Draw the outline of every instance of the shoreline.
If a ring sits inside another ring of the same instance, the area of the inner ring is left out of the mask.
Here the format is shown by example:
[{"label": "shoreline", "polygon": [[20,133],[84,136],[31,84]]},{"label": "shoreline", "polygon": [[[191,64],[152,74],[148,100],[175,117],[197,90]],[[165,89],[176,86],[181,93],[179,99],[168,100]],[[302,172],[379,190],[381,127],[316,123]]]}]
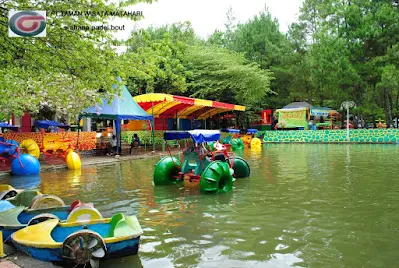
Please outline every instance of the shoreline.
[{"label": "shoreline", "polygon": [[[168,151],[160,152],[154,151],[156,152],[148,152],[132,155],[122,155],[118,157],[112,156],[83,156],[81,159],[81,167],[96,165],[105,165],[124,161],[128,161],[138,159],[145,159],[153,157],[158,157],[170,155]],[[39,172],[43,172],[61,169],[67,169],[66,163],[47,164],[42,160],[40,160],[41,167]],[[10,175],[10,171],[0,171],[0,177]],[[178,151],[171,151],[172,155]]]}]

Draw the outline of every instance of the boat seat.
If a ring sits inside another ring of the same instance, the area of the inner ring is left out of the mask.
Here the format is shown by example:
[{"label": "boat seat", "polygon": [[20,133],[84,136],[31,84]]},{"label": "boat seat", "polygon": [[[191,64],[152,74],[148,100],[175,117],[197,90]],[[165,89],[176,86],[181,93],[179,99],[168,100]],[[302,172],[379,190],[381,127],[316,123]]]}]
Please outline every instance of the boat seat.
[{"label": "boat seat", "polygon": [[15,198],[15,199],[9,201],[14,205],[19,206],[30,207],[31,204],[33,200],[36,196],[41,195],[41,193],[37,191],[33,190],[25,190],[17,195]]},{"label": "boat seat", "polygon": [[133,236],[140,236],[143,232],[137,219],[135,216],[130,216],[126,217],[123,213],[119,213],[114,215],[111,219],[110,223],[110,228],[109,232],[108,237],[112,237]]},{"label": "boat seat", "polygon": [[102,219],[102,215],[101,214],[98,210],[93,207],[85,205],[77,207],[75,207],[70,213],[66,221],[67,222],[75,222],[90,221],[95,220]]},{"label": "boat seat", "polygon": [[180,171],[184,174],[188,173],[192,170],[194,170],[194,175],[201,175],[202,173],[210,162],[206,157],[201,161],[197,152],[193,150],[193,152],[184,153],[184,161],[182,167],[182,171]]}]

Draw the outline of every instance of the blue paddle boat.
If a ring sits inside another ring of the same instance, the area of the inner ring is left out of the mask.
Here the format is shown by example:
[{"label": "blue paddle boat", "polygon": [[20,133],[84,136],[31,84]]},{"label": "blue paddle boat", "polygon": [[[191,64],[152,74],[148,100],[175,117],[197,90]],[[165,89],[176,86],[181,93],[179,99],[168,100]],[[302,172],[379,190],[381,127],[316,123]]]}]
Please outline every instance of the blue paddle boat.
[{"label": "blue paddle boat", "polygon": [[12,241],[17,248],[35,258],[43,261],[60,262],[68,263],[73,266],[90,264],[92,268],[98,267],[100,259],[108,259],[137,254],[139,246],[140,237],[143,232],[139,223],[135,216],[126,216],[121,213],[117,213],[111,218],[91,220],[89,221],[60,223],[57,219],[51,219],[41,223],[27,227],[16,232],[12,236]]},{"label": "blue paddle boat", "polygon": [[92,204],[84,204],[78,200],[74,202],[69,206],[66,206],[64,202],[58,197],[50,195],[43,195],[36,191],[25,191],[17,195],[15,199],[7,200],[0,200],[0,229],[3,233],[3,238],[4,242],[9,242],[11,234],[27,226],[39,223],[48,219],[67,220],[73,221],[86,220],[94,218],[102,218],[101,214],[94,208]]}]

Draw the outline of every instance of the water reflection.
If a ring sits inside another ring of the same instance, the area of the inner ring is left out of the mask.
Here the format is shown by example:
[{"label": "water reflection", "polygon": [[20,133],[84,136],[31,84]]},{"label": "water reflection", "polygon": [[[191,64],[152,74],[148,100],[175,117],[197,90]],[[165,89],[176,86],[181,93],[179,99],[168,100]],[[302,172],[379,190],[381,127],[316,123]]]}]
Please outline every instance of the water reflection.
[{"label": "water reflection", "polygon": [[[260,152],[246,149],[236,153],[248,160],[251,167],[251,178],[237,179],[233,192],[217,195],[204,195],[180,185],[154,187],[152,183],[152,170],[158,158],[139,160],[98,167],[83,168],[81,172],[61,170],[41,173],[40,183],[32,179],[32,187],[36,187],[43,192],[59,195],[68,203],[76,199],[94,203],[106,218],[118,212],[137,215],[144,231],[139,255],[104,262],[101,267],[275,267],[303,266],[308,267],[355,267],[370,266],[393,267],[397,258],[396,243],[399,239],[398,224],[399,220],[397,196],[399,187],[396,164],[399,146],[291,144],[265,144]],[[0,183],[17,183],[13,177],[1,177]]]},{"label": "water reflection", "polygon": [[40,179],[40,174],[36,174],[38,175],[20,176],[11,176],[9,183],[11,185],[16,189],[35,189],[39,187],[41,178]]}]

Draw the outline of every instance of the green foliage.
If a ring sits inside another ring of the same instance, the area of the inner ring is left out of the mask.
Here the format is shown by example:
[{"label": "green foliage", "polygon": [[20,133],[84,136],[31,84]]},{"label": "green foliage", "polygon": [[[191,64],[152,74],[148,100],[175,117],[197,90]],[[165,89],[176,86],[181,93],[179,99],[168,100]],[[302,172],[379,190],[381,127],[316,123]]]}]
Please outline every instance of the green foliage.
[{"label": "green foliage", "polygon": [[336,108],[337,104],[346,99],[354,100],[362,109],[358,109],[361,113],[370,115],[384,109],[388,125],[392,114],[393,100],[398,98],[398,89],[393,79],[394,67],[387,65],[391,64],[398,65],[397,44],[399,40],[399,15],[397,1],[385,0],[372,2],[359,0],[344,1],[338,0],[306,0],[301,9],[300,24],[304,25],[309,47],[309,53],[304,56],[309,57],[311,64],[311,78],[313,87],[316,93],[312,100],[321,104],[326,100],[334,100],[333,104]]},{"label": "green foliage", "polygon": [[[57,0],[53,1],[17,0],[2,0],[0,11],[0,68],[0,105],[3,115],[9,116],[13,113],[19,115],[26,111],[36,112],[44,105],[63,113],[67,113],[72,116],[78,114],[82,108],[95,104],[104,95],[98,92],[100,88],[105,92],[113,92],[112,86],[115,82],[115,74],[123,75],[125,67],[113,49],[117,42],[113,40],[111,33],[106,31],[74,30],[73,26],[87,26],[105,24],[110,17],[102,16],[67,16],[50,12],[52,11],[82,11],[82,9],[98,12],[111,11],[120,11],[122,7],[115,4],[100,0],[91,1],[85,0],[77,2]],[[12,38],[8,37],[8,10],[47,10],[47,36],[39,38]],[[122,5],[127,6],[127,0]]]},{"label": "green foliage", "polygon": [[241,54],[214,46],[207,45],[196,38],[190,24],[185,23],[162,27],[157,29],[150,28],[133,33],[128,42],[129,48],[124,57],[131,67],[127,71],[129,79],[129,89],[134,94],[149,92],[161,92],[209,99],[245,105],[259,104],[262,99],[270,90],[270,82],[273,78],[270,71],[260,69],[258,64],[249,62]]},{"label": "green foliage", "polygon": [[260,105],[260,101],[267,93],[271,93],[270,87],[270,83],[273,78],[272,73],[268,70],[264,70],[260,69],[258,64],[249,62],[241,54],[213,46],[197,46],[190,48],[185,58],[186,65],[188,69],[193,75],[189,81],[189,92],[194,97],[217,100],[225,102],[246,105],[250,107]]},{"label": "green foliage", "polygon": [[128,87],[133,95],[151,92],[160,92],[174,94],[184,93],[187,89],[186,84],[186,79],[190,74],[182,63],[183,58],[189,43],[195,42],[194,33],[189,23],[184,23],[180,24],[175,24],[157,29],[150,28],[146,30],[142,30],[133,33],[131,38],[128,41],[128,51],[123,56],[123,60],[129,63],[129,67],[126,69],[128,80]]}]

